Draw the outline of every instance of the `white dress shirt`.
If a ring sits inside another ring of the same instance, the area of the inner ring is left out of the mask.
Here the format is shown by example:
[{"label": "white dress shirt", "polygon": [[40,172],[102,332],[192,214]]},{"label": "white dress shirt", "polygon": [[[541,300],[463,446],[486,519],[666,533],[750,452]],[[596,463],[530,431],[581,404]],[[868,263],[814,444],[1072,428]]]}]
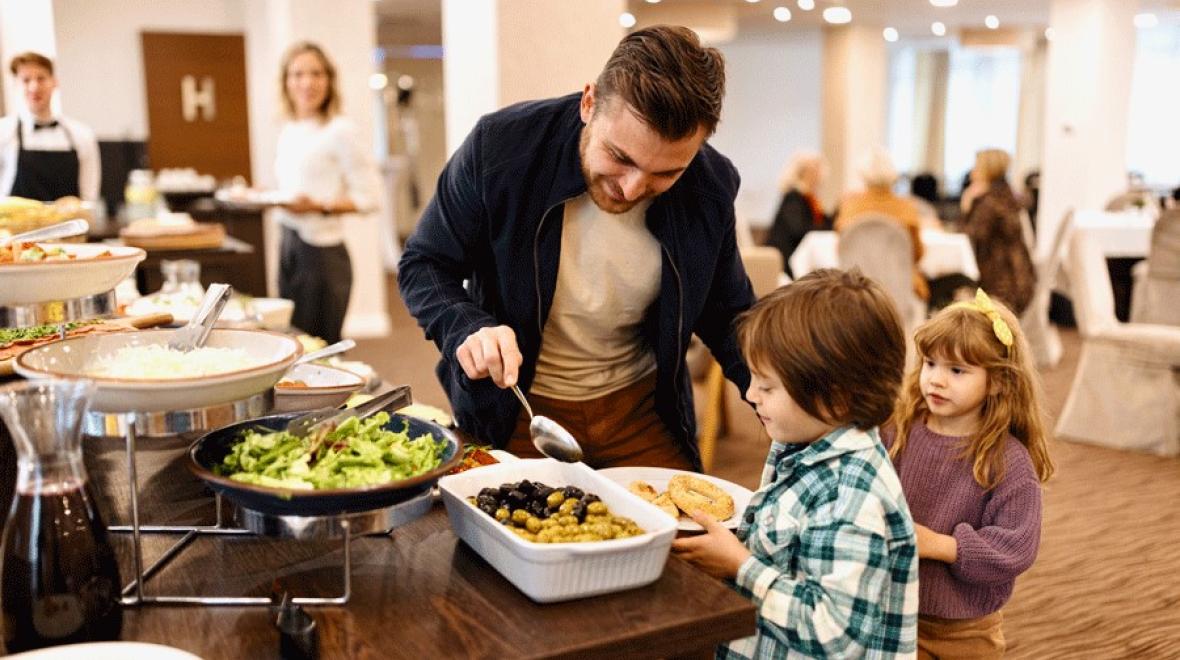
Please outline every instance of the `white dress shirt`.
[{"label": "white dress shirt", "polygon": [[61,151],[76,150],[79,162],[79,195],[83,200],[92,201],[98,199],[101,170],[98,145],[94,133],[88,126],[68,117],[55,116],[58,126],[50,128],[34,129],[35,120],[27,110],[22,109],[15,115],[0,117],[0,196],[10,195],[16,174],[18,153],[18,142],[16,130],[18,116],[21,126],[24,148],[28,150]]},{"label": "white dress shirt", "polygon": [[[361,214],[376,210],[381,189],[381,184],[373,161],[362,146],[355,124],[346,118],[338,115],[325,122],[311,119],[285,122],[279,136],[276,151],[276,177],[279,192],[289,196],[304,195],[316,202],[328,203],[343,197],[351,200]],[[275,213],[279,223],[296,231],[304,242],[319,248],[342,244],[344,237],[342,217],[338,215],[296,214],[278,208]]]}]

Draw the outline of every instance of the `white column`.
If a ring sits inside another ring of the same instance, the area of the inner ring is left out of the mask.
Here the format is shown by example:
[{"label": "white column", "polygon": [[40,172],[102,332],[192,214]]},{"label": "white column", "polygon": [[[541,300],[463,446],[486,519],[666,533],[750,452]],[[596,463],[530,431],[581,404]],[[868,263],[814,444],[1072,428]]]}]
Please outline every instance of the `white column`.
[{"label": "white column", "polygon": [[[320,45],[336,65],[343,114],[356,123],[363,145],[368,148],[374,128],[373,105],[367,79],[375,71],[376,23],[374,4],[371,0],[344,0],[332,3],[315,0],[252,0],[245,3],[252,163],[254,182],[263,187],[274,186],[274,155],[281,115],[279,80],[282,53],[295,41],[310,40]],[[346,218],[346,242],[353,264],[353,288],[342,334],[352,337],[371,337],[388,335],[391,325],[386,305],[385,273],[380,252],[379,212]],[[278,230],[272,223],[267,223],[267,261],[272,267],[268,279],[273,287],[277,258]],[[379,201],[383,204],[391,203],[387,191]]]},{"label": "white column", "polygon": [[[56,55],[56,46],[53,5],[49,0],[0,0],[0,65],[3,71],[5,111],[11,113],[24,106],[23,95],[17,87],[14,78],[8,73],[8,65],[12,57],[21,52],[34,51],[53,59]],[[60,95],[55,95],[55,109],[60,107]]]},{"label": "white column", "polygon": [[1050,21],[1053,37],[1048,46],[1044,141],[1038,226],[1039,248],[1044,250],[1066,209],[1100,209],[1108,198],[1126,188],[1126,132],[1135,46],[1133,19],[1138,3],[1106,0],[1051,0]]},{"label": "white column", "polygon": [[821,201],[827,209],[834,208],[843,194],[859,186],[855,163],[873,148],[885,145],[885,114],[887,106],[887,49],[879,26],[853,24],[825,29],[822,98],[822,152],[828,160],[829,172],[820,192]]},{"label": "white column", "polygon": [[553,2],[549,0],[443,0],[442,9],[447,150],[450,154],[457,148],[480,116],[519,101],[557,96],[581,90],[584,85],[594,80],[624,32],[617,20],[626,7],[624,0],[596,0],[592,2]]}]

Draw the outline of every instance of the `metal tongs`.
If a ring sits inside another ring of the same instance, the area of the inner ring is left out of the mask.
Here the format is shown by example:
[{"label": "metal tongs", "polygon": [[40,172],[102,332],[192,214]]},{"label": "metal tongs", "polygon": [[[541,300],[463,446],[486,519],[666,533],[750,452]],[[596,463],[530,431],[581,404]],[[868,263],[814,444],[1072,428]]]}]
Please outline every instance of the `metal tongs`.
[{"label": "metal tongs", "polygon": [[379,411],[387,409],[397,410],[412,403],[411,391],[407,384],[395,388],[353,408],[338,409],[334,408],[326,408],[307,413],[292,420],[287,427],[286,431],[297,437],[308,437],[314,434],[323,434],[332,430],[339,424],[350,417],[364,418]]},{"label": "metal tongs", "polygon": [[167,344],[168,348],[184,352],[188,352],[204,345],[213,326],[227,303],[232,292],[232,286],[222,283],[216,283],[210,285],[200,306],[191,318],[188,323],[175,331]]},{"label": "metal tongs", "polygon": [[0,237],[0,247],[4,247],[10,244],[20,242],[29,242],[48,241],[85,234],[89,231],[89,224],[80,218],[67,221],[5,237]]}]

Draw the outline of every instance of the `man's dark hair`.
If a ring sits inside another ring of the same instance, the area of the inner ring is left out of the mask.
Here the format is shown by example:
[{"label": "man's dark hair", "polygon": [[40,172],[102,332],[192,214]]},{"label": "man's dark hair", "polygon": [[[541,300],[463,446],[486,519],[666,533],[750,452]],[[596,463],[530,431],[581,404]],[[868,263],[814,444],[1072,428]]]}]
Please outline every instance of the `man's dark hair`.
[{"label": "man's dark hair", "polygon": [[680,140],[691,136],[703,125],[707,135],[713,135],[720,118],[725,85],[724,57],[717,49],[703,47],[696,33],[685,27],[660,25],[638,30],[626,36],[618,45],[596,81],[596,100],[600,106],[617,96],[662,137],[668,140]]}]

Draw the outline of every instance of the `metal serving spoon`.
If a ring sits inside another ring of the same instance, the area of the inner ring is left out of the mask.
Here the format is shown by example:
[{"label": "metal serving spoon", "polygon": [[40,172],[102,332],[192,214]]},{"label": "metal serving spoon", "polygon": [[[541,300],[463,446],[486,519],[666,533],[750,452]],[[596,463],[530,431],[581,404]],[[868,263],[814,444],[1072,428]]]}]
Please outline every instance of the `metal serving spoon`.
[{"label": "metal serving spoon", "polygon": [[534,415],[530,405],[517,385],[513,385],[511,389],[523,405],[531,420],[529,428],[534,445],[545,456],[564,462],[579,462],[583,457],[583,452],[579,444],[569,432],[553,420],[541,415]]},{"label": "metal serving spoon", "polygon": [[84,219],[75,219],[5,237],[0,237],[0,248],[16,242],[29,242],[46,241],[70,237],[85,234],[89,229],[89,225]]},{"label": "metal serving spoon", "polygon": [[353,348],[357,345],[353,339],[345,339],[329,345],[323,348],[304,355],[294,362],[292,367],[321,359],[344,352]]}]

